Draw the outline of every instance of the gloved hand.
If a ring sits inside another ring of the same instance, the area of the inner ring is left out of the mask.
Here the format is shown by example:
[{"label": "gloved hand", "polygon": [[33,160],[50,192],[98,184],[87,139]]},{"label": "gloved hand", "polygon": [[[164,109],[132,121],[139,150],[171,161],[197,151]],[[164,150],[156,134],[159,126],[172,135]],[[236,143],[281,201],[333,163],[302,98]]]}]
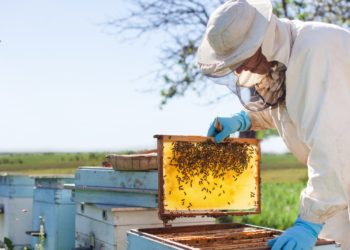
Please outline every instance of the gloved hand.
[{"label": "gloved hand", "polygon": [[215,137],[215,141],[216,143],[220,143],[224,138],[237,131],[238,131],[242,132],[247,130],[251,125],[250,117],[249,116],[246,112],[242,110],[240,113],[235,114],[231,117],[219,117],[219,121],[222,125],[223,129],[220,133],[216,133],[214,125],[215,125],[216,118],[215,118],[208,131],[207,136],[210,137]]},{"label": "gloved hand", "polygon": [[323,228],[324,224],[319,224],[308,222],[303,220],[298,216],[294,224],[294,226],[288,229],[280,236],[267,242],[269,246],[273,246],[271,250],[281,250],[279,249],[288,250],[304,250],[313,249],[319,234]]}]

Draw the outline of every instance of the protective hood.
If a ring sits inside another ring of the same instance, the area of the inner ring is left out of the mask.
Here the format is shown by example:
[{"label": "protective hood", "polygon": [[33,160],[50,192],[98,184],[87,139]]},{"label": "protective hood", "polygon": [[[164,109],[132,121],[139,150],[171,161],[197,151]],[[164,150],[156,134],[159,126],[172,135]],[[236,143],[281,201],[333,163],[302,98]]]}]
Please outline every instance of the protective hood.
[{"label": "protective hood", "polygon": [[[215,66],[207,64],[201,64],[199,60],[203,57],[198,56],[198,63],[201,70],[209,79],[218,84],[225,85],[238,96],[243,106],[248,109],[254,111],[258,111],[270,107],[274,108],[284,101],[285,95],[285,72],[288,66],[292,43],[292,38],[288,19],[279,19],[273,14],[270,15],[268,24],[263,33],[262,39],[256,37],[257,41],[252,43],[249,39],[247,42],[253,44],[249,49],[245,48],[240,51],[241,48],[236,48],[235,53],[241,55],[235,60],[231,61],[229,65],[224,62]],[[273,62],[271,72],[265,75],[256,74],[249,71],[242,71],[239,75],[235,70],[247,59],[254,55],[260,47],[261,52],[269,62]],[[259,101],[257,100],[263,100],[263,106],[256,105],[248,107],[246,103]],[[251,88],[255,86],[255,91],[240,88]],[[200,49],[199,55],[206,52]],[[260,46],[256,47],[257,43]],[[212,54],[212,51],[207,52]]]}]

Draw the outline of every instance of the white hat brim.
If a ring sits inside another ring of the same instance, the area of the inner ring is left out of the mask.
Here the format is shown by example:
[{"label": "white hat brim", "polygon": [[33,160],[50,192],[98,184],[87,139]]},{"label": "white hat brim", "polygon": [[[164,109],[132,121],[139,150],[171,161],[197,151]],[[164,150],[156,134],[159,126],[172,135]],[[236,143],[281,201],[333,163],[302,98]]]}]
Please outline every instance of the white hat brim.
[{"label": "white hat brim", "polygon": [[267,28],[272,14],[272,4],[270,0],[245,0],[253,7],[256,9],[255,17],[252,25],[245,39],[240,46],[232,51],[225,54],[218,54],[213,50],[208,41],[207,32],[204,35],[198,49],[197,60],[199,67],[203,74],[213,77],[220,77],[228,74],[236,69],[248,58],[254,55],[261,45]]}]

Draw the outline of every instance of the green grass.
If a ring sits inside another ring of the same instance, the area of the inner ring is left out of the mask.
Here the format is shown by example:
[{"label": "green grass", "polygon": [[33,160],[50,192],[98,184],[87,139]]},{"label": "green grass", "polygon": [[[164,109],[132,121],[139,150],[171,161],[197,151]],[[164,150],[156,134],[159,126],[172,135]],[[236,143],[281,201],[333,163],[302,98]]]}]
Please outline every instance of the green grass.
[{"label": "green grass", "polygon": [[[101,166],[102,162],[106,160],[105,156],[110,153],[106,152],[107,153],[88,153],[56,154],[52,153],[38,154],[0,155],[0,172],[22,172],[30,174],[55,174],[74,173],[79,166]],[[300,163],[296,157],[291,154],[284,155],[262,155],[261,170],[262,183],[276,183],[280,182],[287,183],[305,182],[307,179],[307,168],[304,164]],[[135,153],[132,151],[124,151],[117,154],[126,154]]]},{"label": "green grass", "polygon": [[[38,174],[42,173],[46,174],[53,173],[51,174],[66,173],[73,173],[80,166],[101,166],[103,161],[106,161],[105,156],[112,153],[104,152],[106,153],[67,153],[63,154],[55,153],[33,154],[22,154],[4,155],[0,155],[0,172],[23,172],[33,174]],[[118,152],[118,154],[128,154],[135,153],[135,151],[126,151],[122,152]]]},{"label": "green grass", "polygon": [[257,215],[251,215],[239,217],[235,217],[229,216],[225,218],[218,219],[218,222],[224,223],[227,222],[233,222],[249,224],[284,230],[292,226],[296,218],[299,213],[299,197],[302,190],[306,187],[306,183],[263,183],[261,191],[262,195],[262,213]]},{"label": "green grass", "polygon": [[306,165],[303,164],[299,162],[299,161],[294,155],[290,154],[286,154],[284,155],[262,155],[261,160],[261,170],[266,170],[287,169],[298,169],[296,168],[302,169],[300,168],[306,169]]},{"label": "green grass", "polygon": [[[285,229],[293,225],[294,220],[298,214],[300,192],[306,187],[307,175],[307,167],[299,162],[296,157],[290,154],[284,155],[262,155],[261,171],[262,185],[262,214],[239,217],[230,217],[219,219],[220,222],[236,222],[263,226],[280,229]],[[9,155],[0,155],[0,172],[8,171],[15,172],[23,172],[29,174],[73,174],[79,166],[100,166],[105,159],[105,155],[110,153],[96,153],[50,154],[31,154]],[[125,152],[119,152],[119,154],[129,154],[133,151],[127,151]]]}]

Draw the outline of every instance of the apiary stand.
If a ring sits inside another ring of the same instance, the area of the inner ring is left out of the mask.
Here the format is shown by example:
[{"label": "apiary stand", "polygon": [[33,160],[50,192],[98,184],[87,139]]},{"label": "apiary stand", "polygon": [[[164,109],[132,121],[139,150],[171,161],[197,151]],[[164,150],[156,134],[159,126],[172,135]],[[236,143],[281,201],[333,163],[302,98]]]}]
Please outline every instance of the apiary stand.
[{"label": "apiary stand", "polygon": [[25,231],[31,229],[32,217],[33,195],[34,180],[27,175],[16,173],[2,173],[0,176],[0,248],[3,243],[4,236],[12,241],[15,250],[20,249],[26,246],[30,246],[31,240],[30,236],[26,235]]},{"label": "apiary stand", "polygon": [[[74,175],[55,175],[53,176],[49,176],[35,177],[35,183],[33,209],[32,230],[27,232],[32,238],[31,244],[33,249],[37,244],[42,246],[46,250],[65,250],[74,248],[75,238],[74,240],[75,226],[75,203],[71,201],[71,190],[66,190],[62,188],[65,183],[74,183]],[[42,229],[44,234],[39,230]]]},{"label": "apiary stand", "polygon": [[[193,226],[176,227],[168,228],[158,228],[134,229],[127,232],[127,250],[149,249],[156,250],[215,250],[249,249],[254,250],[267,250],[272,248],[267,245],[268,240],[278,237],[283,231],[272,229],[237,223],[224,223],[224,224]],[[332,240],[318,239],[316,245],[313,249],[318,250],[328,250],[339,249],[337,244]]]}]

